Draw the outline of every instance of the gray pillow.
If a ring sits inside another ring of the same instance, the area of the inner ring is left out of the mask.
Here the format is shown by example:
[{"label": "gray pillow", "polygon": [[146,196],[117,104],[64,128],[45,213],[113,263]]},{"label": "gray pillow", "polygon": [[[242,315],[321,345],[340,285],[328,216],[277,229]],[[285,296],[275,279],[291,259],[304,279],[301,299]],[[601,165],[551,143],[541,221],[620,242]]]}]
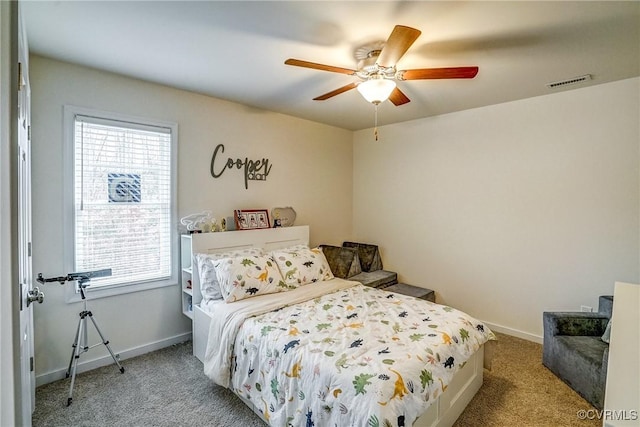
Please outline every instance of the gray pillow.
[{"label": "gray pillow", "polygon": [[361,265],[361,270],[365,272],[371,272],[383,269],[381,257],[379,251],[378,246],[370,244],[353,242],[343,242],[343,247],[354,248],[357,250]]},{"label": "gray pillow", "polygon": [[330,268],[334,276],[344,279],[347,279],[362,272],[357,249],[326,245],[320,245],[321,248],[326,258]]}]

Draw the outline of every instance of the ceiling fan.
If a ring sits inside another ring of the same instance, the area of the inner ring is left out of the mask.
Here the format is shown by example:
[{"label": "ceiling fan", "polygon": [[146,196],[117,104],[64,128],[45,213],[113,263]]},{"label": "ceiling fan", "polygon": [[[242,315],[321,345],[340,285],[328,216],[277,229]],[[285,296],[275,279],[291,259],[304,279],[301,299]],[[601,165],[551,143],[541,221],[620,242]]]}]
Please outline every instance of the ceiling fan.
[{"label": "ceiling fan", "polygon": [[362,81],[353,82],[325,94],[319,96],[313,99],[319,101],[325,100],[355,88],[360,92],[367,101],[377,105],[388,99],[397,107],[411,101],[397,86],[395,81],[430,79],[467,79],[474,78],[479,70],[477,66],[396,70],[396,64],[420,35],[422,31],[406,26],[396,25],[386,42],[365,46],[357,50],[355,55],[359,62],[356,70],[322,64],[291,58],[286,60],[284,64],[356,76]]}]

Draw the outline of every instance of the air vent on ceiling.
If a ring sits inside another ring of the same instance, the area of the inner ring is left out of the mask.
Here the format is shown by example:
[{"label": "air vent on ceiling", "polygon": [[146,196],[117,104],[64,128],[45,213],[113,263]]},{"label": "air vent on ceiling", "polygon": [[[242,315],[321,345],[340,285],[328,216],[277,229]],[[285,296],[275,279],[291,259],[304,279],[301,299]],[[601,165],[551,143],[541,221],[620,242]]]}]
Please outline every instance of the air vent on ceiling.
[{"label": "air vent on ceiling", "polygon": [[581,83],[588,80],[591,80],[591,76],[590,74],[586,74],[586,75],[576,77],[560,81],[548,83],[545,85],[549,88],[552,89],[565,86]]}]

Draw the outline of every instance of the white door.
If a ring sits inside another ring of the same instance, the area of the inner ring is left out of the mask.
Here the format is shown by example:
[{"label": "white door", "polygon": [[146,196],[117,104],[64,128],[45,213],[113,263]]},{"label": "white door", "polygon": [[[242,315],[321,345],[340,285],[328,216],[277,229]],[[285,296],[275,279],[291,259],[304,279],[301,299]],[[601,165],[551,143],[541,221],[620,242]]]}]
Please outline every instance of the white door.
[{"label": "white door", "polygon": [[32,413],[35,407],[35,380],[33,326],[33,301],[42,302],[42,297],[33,286],[33,281],[31,255],[31,171],[30,110],[30,89],[28,75],[28,50],[22,18],[19,13],[18,30],[18,133],[18,263],[18,271],[20,291],[20,333],[21,389],[21,415],[22,425],[30,426]]}]

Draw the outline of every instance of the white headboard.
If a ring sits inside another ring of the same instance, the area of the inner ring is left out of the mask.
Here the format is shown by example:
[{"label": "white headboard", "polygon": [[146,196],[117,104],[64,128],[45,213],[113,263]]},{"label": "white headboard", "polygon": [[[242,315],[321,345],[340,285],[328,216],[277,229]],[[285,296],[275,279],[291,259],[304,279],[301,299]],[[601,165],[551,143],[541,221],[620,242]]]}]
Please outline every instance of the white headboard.
[{"label": "white headboard", "polygon": [[[266,251],[270,251],[299,244],[309,245],[309,225],[251,230],[244,230],[208,233],[197,233],[192,235],[191,248],[192,256],[197,253],[216,253],[247,248],[261,248]],[[192,261],[192,287],[193,291],[192,304],[199,304],[202,298],[200,290],[200,281],[196,265]]]}]

